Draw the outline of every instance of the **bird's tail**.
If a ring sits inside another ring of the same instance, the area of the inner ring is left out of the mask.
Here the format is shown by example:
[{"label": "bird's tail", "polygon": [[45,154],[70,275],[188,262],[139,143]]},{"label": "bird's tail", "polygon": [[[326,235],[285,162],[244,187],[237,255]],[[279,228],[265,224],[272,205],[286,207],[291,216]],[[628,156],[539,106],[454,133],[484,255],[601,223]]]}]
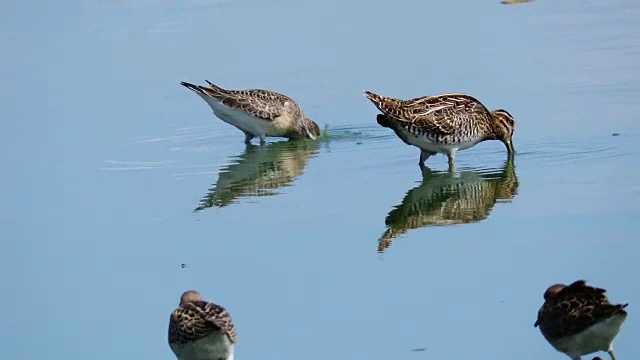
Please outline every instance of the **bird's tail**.
[{"label": "bird's tail", "polygon": [[193,84],[186,82],[182,81],[180,84],[185,87],[199,94],[204,94],[204,92],[201,86],[199,85]]},{"label": "bird's tail", "polygon": [[367,98],[383,113],[376,116],[377,123],[383,127],[389,128],[391,127],[391,123],[389,119],[386,114],[387,114],[387,106],[389,102],[393,102],[395,99],[388,98],[365,90],[364,93]]},{"label": "bird's tail", "polygon": [[207,80],[205,80],[209,86],[204,86],[193,84],[186,82],[182,81],[180,84],[185,87],[195,92],[200,95],[204,95],[216,98],[220,96],[224,95],[228,93],[228,91],[212,83]]},{"label": "bird's tail", "polygon": [[384,112],[382,108],[386,98],[383,96],[374,93],[370,91],[365,90],[364,93],[365,97],[366,97],[380,110]]},{"label": "bird's tail", "polygon": [[212,91],[219,94],[224,94],[229,92],[225,89],[221,87],[216,85],[205,79],[205,81],[209,86],[208,90]]}]

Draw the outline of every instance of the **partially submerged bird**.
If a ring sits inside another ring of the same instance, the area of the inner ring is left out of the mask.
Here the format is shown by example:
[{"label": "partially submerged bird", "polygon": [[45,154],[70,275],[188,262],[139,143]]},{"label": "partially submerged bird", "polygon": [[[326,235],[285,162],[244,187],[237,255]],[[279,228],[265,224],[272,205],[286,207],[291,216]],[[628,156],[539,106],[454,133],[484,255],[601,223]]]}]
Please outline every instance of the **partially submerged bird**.
[{"label": "partially submerged bird", "polygon": [[450,167],[453,167],[456,151],[470,148],[480,142],[487,140],[498,140],[504,143],[510,156],[515,152],[512,141],[515,125],[515,119],[505,110],[496,110],[489,112],[483,104],[472,96],[456,93],[436,95],[404,100],[382,96],[366,90],[364,95],[383,113],[377,115],[377,121],[380,126],[391,128],[397,136],[407,144],[415,146],[421,150],[419,164],[423,165],[429,157],[438,153],[447,154]]},{"label": "partially submerged bird", "polygon": [[171,313],[168,331],[168,343],[178,360],[233,360],[235,347],[237,340],[236,331],[229,313],[224,307],[210,302],[204,301],[198,292],[190,290],[183,293],[180,299],[179,307]]},{"label": "partially submerged bird", "polygon": [[298,104],[288,96],[271,91],[258,89],[240,90],[230,90],[224,89],[205,80],[209,86],[201,86],[181,81],[181,85],[195,92],[207,102],[217,117],[243,131],[245,135],[245,143],[249,143],[253,138],[258,137],[261,143],[265,143],[265,137],[285,137],[291,139],[309,138],[314,140],[320,136],[320,128],[316,123],[306,117]]},{"label": "partially submerged bird", "polygon": [[606,290],[590,286],[583,280],[578,280],[567,286],[562,284],[554,284],[545,291],[544,296],[545,301],[539,310],[537,320],[533,327],[538,327],[546,340],[557,350],[564,353],[573,360],[580,360],[581,356],[600,351],[607,351],[612,360],[616,360],[613,350],[613,342],[627,316],[625,309],[629,304],[611,304],[605,294]]}]

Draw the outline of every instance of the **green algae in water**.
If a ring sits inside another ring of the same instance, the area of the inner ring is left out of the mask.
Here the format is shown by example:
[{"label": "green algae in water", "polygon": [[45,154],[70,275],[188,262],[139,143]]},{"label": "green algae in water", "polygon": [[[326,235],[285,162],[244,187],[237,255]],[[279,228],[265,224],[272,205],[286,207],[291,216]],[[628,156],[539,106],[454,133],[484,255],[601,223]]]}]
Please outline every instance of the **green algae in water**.
[{"label": "green algae in water", "polygon": [[327,124],[325,124],[324,129],[322,131],[320,137],[319,135],[319,139],[325,140],[329,138],[329,125]]}]

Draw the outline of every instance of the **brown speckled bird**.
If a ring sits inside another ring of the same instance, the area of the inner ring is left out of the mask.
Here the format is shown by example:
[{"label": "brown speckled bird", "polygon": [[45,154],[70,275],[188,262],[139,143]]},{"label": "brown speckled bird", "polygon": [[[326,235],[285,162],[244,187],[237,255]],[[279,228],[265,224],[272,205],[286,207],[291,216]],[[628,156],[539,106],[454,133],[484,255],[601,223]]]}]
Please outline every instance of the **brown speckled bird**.
[{"label": "brown speckled bird", "polygon": [[552,285],[545,291],[544,296],[545,301],[539,310],[537,320],[534,325],[538,327],[546,340],[557,350],[564,353],[573,360],[580,360],[581,356],[600,351],[608,352],[612,360],[616,359],[613,350],[613,342],[627,316],[625,309],[628,304],[611,304],[605,294],[606,290],[590,286],[583,280],[578,280],[568,286],[561,284]]},{"label": "brown speckled bird", "polygon": [[515,125],[515,119],[505,110],[496,110],[489,112],[483,104],[472,96],[457,93],[445,94],[415,98],[410,100],[404,100],[378,95],[369,91],[365,91],[365,95],[382,113],[377,116],[377,121],[381,126],[391,128],[401,140],[407,144],[418,147],[421,151],[419,163],[421,166],[430,156],[440,153],[448,155],[449,166],[453,167],[456,151],[470,148],[480,142],[487,140],[498,140],[504,143],[510,155],[515,152],[512,142]]},{"label": "brown speckled bird", "polygon": [[178,360],[233,360],[235,347],[237,340],[236,331],[229,313],[224,307],[210,302],[204,301],[198,292],[190,290],[183,293],[180,299],[179,307],[171,313],[168,331],[168,343]]},{"label": "brown speckled bird", "polygon": [[320,128],[316,123],[306,117],[298,104],[288,96],[271,91],[258,89],[240,90],[230,90],[224,89],[205,80],[209,86],[201,86],[181,81],[181,85],[195,92],[207,102],[217,117],[243,131],[245,135],[245,143],[249,143],[253,138],[258,137],[261,143],[265,143],[265,137],[283,137],[291,139],[309,138],[314,140],[320,136]]}]

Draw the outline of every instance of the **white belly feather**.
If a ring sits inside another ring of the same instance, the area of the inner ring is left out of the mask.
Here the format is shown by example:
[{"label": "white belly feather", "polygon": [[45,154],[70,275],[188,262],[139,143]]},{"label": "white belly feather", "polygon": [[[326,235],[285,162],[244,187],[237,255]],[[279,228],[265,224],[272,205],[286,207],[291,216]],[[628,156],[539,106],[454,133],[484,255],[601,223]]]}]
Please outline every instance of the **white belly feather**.
[{"label": "white belly feather", "polygon": [[190,343],[171,345],[171,347],[179,360],[218,360],[220,359],[233,360],[234,346],[226,335],[219,332],[214,332],[206,336]]},{"label": "white belly feather", "polygon": [[552,344],[557,350],[564,352],[571,357],[576,358],[580,356],[590,354],[599,351],[608,351],[614,339],[617,335],[626,318],[626,315],[616,315],[595,325],[572,337],[559,340]]},{"label": "white belly feather", "polygon": [[273,121],[269,121],[253,116],[246,112],[238,109],[231,108],[223,104],[219,101],[213,98],[199,94],[210,106],[216,116],[225,122],[232,125],[241,130],[256,136],[269,136],[278,137],[283,136],[288,132],[287,121],[284,121],[283,116],[278,118]]},{"label": "white belly feather", "polygon": [[472,147],[476,145],[479,141],[474,139],[475,140],[465,140],[448,144],[444,144],[439,142],[433,141],[427,137],[422,135],[416,135],[405,130],[406,129],[401,129],[405,136],[407,142],[412,145],[424,150],[436,153],[442,153],[446,154],[460,150],[464,150]]}]

